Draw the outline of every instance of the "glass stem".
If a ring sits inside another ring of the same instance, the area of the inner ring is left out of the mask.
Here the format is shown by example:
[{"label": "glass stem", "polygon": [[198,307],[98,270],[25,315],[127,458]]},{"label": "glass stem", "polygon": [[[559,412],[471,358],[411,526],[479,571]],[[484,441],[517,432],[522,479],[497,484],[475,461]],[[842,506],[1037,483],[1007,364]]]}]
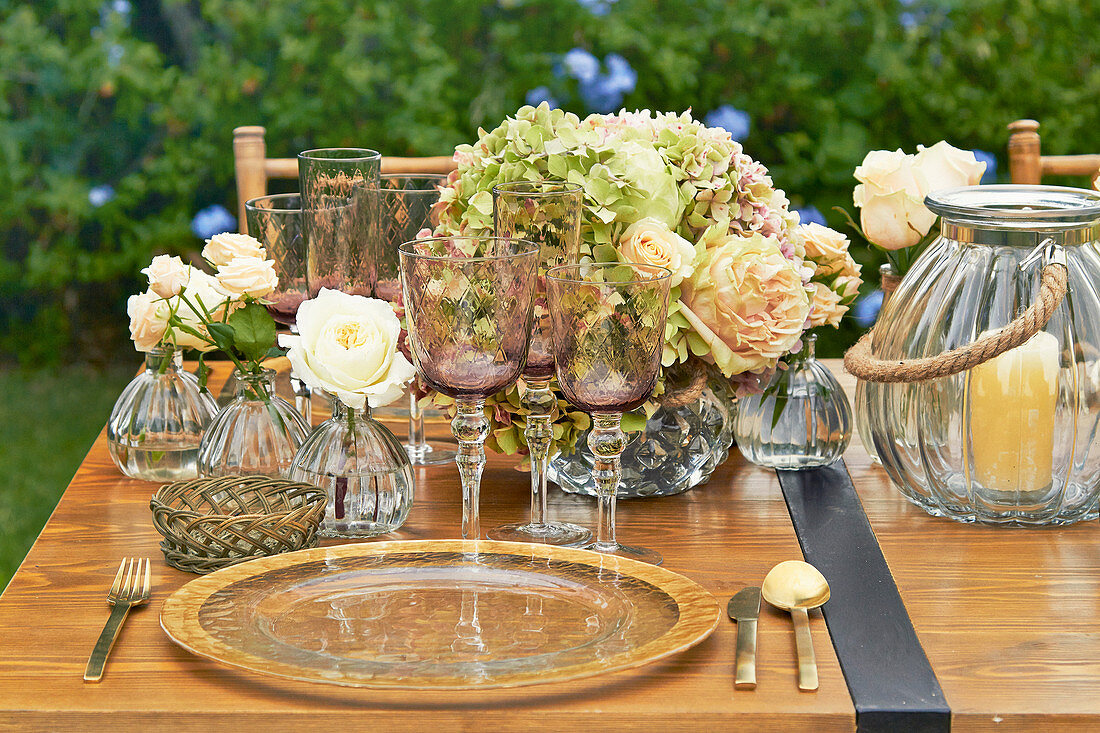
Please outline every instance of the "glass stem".
[{"label": "glass stem", "polygon": [[311,389],[305,382],[298,378],[292,373],[290,377],[291,388],[294,394],[295,404],[295,408],[300,415],[304,418],[307,424],[312,425],[312,408]]},{"label": "glass stem", "polygon": [[415,462],[423,459],[426,446],[423,415],[415,389],[410,386],[409,392],[410,406],[408,426],[408,445],[410,456]]},{"label": "glass stem", "polygon": [[617,490],[621,474],[620,458],[626,444],[626,438],[620,427],[621,413],[596,413],[592,415],[593,425],[587,441],[594,458],[594,468],[593,473],[598,500],[598,524],[596,541],[591,548],[598,551],[613,551],[618,545],[615,535],[615,521]]},{"label": "glass stem", "polygon": [[457,413],[452,422],[452,431],[459,444],[459,450],[456,459],[462,483],[462,539],[480,539],[479,504],[480,483],[485,463],[484,442],[490,430],[490,425],[484,414],[484,399],[461,398],[456,401]]},{"label": "glass stem", "polygon": [[522,402],[528,414],[524,433],[529,449],[531,468],[531,503],[530,524],[535,525],[545,524],[547,513],[547,470],[552,440],[552,417],[557,400],[549,385],[549,377],[525,379],[525,389],[522,396]]}]

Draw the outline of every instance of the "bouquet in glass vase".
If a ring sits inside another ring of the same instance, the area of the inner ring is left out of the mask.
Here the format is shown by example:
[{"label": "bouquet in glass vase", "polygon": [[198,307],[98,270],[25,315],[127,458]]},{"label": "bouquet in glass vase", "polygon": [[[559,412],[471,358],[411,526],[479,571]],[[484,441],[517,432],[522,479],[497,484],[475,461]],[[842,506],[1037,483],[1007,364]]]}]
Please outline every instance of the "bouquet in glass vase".
[{"label": "bouquet in glass vase", "polygon": [[[523,108],[474,143],[456,148],[457,170],[451,173],[435,210],[436,235],[481,235],[493,231],[493,186],[517,181],[560,181],[582,187],[580,261],[632,263],[665,267],[672,271],[669,308],[661,352],[662,373],[652,399],[635,413],[624,416],[623,430],[638,432],[648,425],[680,424],[669,405],[681,405],[680,392],[718,381],[742,394],[757,391],[772,378],[782,358],[798,345],[811,316],[811,281],[817,265],[806,257],[803,235],[782,191],[776,188],[765,167],[751,159],[725,129],[709,128],[686,113],[625,112],[582,118],[544,105]],[[525,452],[525,417],[517,387],[485,401],[492,428],[487,444],[503,453]],[[569,405],[559,391],[552,436],[561,452],[572,453],[579,435],[590,428],[589,416]],[[624,484],[629,484],[632,462],[629,447],[624,455]],[[450,407],[450,400],[436,396],[437,404]]]}]

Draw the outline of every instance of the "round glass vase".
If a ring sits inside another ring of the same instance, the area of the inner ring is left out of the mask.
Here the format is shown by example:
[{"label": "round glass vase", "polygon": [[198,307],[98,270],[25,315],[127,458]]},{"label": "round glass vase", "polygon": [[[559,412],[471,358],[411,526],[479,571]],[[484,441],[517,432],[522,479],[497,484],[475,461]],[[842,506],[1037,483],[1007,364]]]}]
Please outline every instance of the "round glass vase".
[{"label": "round glass vase", "polygon": [[[625,433],[628,441],[621,458],[622,474],[616,496],[623,499],[664,496],[680,493],[706,482],[717,466],[725,460],[732,444],[732,415],[733,393],[727,381],[710,376],[697,399],[675,406],[661,406],[649,417],[642,431]],[[587,442],[589,429],[579,434],[573,451],[557,453],[549,462],[548,479],[556,483],[566,492],[593,496],[597,496],[593,478],[594,460]]]},{"label": "round glass vase", "polygon": [[109,451],[115,464],[125,476],[149,481],[168,482],[197,477],[197,456],[204,433],[218,409],[213,397],[200,386],[197,377],[182,369],[182,353],[172,348],[158,348],[146,353],[145,369],[128,384],[114,405],[107,424]]},{"label": "round glass vase", "polygon": [[787,369],[779,369],[762,392],[739,400],[734,425],[734,437],[743,456],[756,465],[780,469],[801,469],[828,465],[840,457],[851,442],[851,409],[844,391],[832,373],[815,358],[816,334],[803,335],[803,349],[789,361]]},{"label": "round glass vase", "polygon": [[294,455],[309,433],[309,426],[295,407],[274,393],[275,372],[270,368],[257,373],[235,372],[236,387],[233,399],[217,413],[204,435],[198,454],[199,476],[210,477],[233,475],[264,475],[274,477],[287,477]]},{"label": "round glass vase", "polygon": [[939,359],[948,350],[968,347],[985,334],[1003,330],[1038,300],[1045,266],[1066,265],[1067,289],[1044,326],[1024,343],[960,373],[915,382],[869,383],[865,387],[867,415],[874,449],[894,485],[909,500],[931,514],[965,522],[1020,525],[1064,524],[1097,518],[1100,495],[1100,295],[1100,192],[1050,186],[990,185],[936,191],[926,198],[926,206],[940,217],[940,236],[920,255],[880,313],[871,339],[871,355],[882,362],[900,363],[921,358]]},{"label": "round glass vase", "polygon": [[351,408],[333,396],[333,416],[313,431],[294,457],[290,479],[312,484],[325,490],[327,495],[325,513],[319,529],[319,536],[329,538],[365,538],[393,532],[405,523],[413,502],[414,486],[410,459],[405,449],[391,431],[372,417],[369,405],[361,409]]}]

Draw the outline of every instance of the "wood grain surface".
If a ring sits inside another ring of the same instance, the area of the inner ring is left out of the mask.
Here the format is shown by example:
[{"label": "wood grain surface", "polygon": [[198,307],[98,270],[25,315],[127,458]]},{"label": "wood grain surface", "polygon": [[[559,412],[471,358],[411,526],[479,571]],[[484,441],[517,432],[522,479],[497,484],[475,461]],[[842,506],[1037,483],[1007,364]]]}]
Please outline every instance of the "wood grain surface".
[{"label": "wood grain surface", "polygon": [[[203,660],[172,644],[158,626],[162,600],[194,576],[164,566],[147,504],[155,485],[122,477],[111,462],[101,433],[22,566],[0,598],[0,729],[37,729],[308,730],[570,730],[854,730],[854,712],[820,613],[810,615],[822,682],[818,693],[798,692],[793,637],[787,616],[767,607],[760,609],[757,690],[733,691],[734,624],[724,620],[707,640],[686,652],[641,668],[586,679],[511,690],[450,692],[409,692],[338,688],[266,678]],[[1100,524],[1093,522],[1062,528],[1024,530],[967,526],[929,516],[904,501],[856,441],[844,457],[917,631],[953,711],[954,730],[1100,730]],[[801,555],[774,473],[748,465],[736,450],[706,485],[674,497],[619,502],[620,538],[661,550],[667,568],[697,581],[723,604],[738,588],[759,582],[774,563]],[[99,685],[84,684],[80,674],[108,613],[105,595],[121,557],[134,555],[154,558],[153,601],[130,614]],[[458,535],[461,491],[454,466],[415,468],[417,498],[406,526],[386,539],[454,538]],[[511,458],[493,456],[486,470],[482,493],[482,526],[488,528],[527,516],[528,482]],[[591,526],[595,518],[594,500],[551,491],[551,515]],[[445,423],[432,423],[428,430],[435,438],[447,434]],[[839,377],[839,362],[827,362]],[[402,421],[391,426],[401,436]]]}]

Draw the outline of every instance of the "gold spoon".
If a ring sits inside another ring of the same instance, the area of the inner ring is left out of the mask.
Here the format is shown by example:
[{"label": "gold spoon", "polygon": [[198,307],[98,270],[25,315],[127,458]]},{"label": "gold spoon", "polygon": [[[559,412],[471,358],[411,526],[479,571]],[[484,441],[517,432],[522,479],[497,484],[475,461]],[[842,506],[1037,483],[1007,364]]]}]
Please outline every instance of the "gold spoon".
[{"label": "gold spoon", "polygon": [[818,689],[818,673],[809,625],[808,610],[819,607],[829,600],[830,588],[824,576],[813,566],[802,561],[791,560],[779,563],[768,572],[761,585],[761,594],[766,601],[777,608],[790,612],[795,632],[799,669],[799,689],[810,691]]}]

